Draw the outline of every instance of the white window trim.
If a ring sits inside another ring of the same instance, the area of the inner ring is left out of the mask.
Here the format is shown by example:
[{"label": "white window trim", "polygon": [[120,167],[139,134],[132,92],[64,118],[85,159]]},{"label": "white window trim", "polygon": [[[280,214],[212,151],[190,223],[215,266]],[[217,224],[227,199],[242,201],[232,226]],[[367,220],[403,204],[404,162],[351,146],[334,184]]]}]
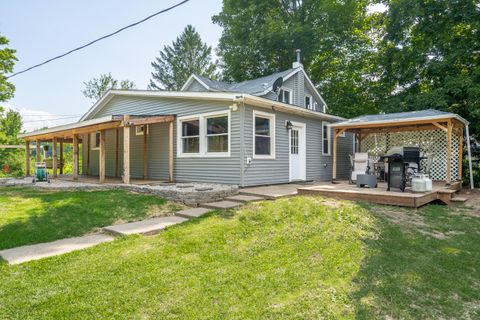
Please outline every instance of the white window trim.
[{"label": "white window trim", "polygon": [[[177,158],[198,158],[221,157],[231,157],[231,110],[225,110],[223,111],[214,112],[185,116],[177,118]],[[219,117],[222,116],[227,116],[228,122],[228,152],[207,152],[207,118],[215,117]],[[190,120],[199,120],[199,153],[183,153],[182,136],[182,122]]]},{"label": "white window trim", "polygon": [[[323,121],[322,124],[322,155],[327,156],[331,156],[331,150],[332,146],[331,145],[331,130],[330,123],[328,122]],[[328,149],[328,153],[324,153],[324,146],[325,140],[324,133],[324,129],[325,125],[327,127],[327,131]]]},{"label": "white window trim", "polygon": [[[275,146],[276,140],[275,131],[276,123],[275,118],[275,114],[254,110],[253,113],[253,126],[252,124],[253,147],[252,151],[254,160],[255,159],[269,159],[271,160],[276,158],[276,150]],[[256,116],[270,119],[270,155],[256,155],[255,152],[255,120]]]},{"label": "white window trim", "polygon": [[[300,150],[304,151],[300,153],[302,164],[303,164],[302,169],[302,180],[306,180],[306,170],[307,162],[306,157],[307,153],[306,144],[306,136],[307,134],[306,123],[294,122],[292,121],[293,128],[294,127],[301,127],[303,130],[303,134],[304,132],[302,139],[299,139],[299,144]],[[290,183],[293,179],[292,178],[291,166],[290,168],[291,162],[291,131],[290,129],[288,134],[289,144],[289,179]]]},{"label": "white window trim", "polygon": [[[309,110],[314,110],[312,111],[316,110],[316,105],[315,107],[316,102],[313,99],[312,95],[306,94],[305,95],[304,99],[305,107]],[[310,106],[308,107],[306,103],[306,98],[309,97],[310,101]]]},{"label": "white window trim", "polygon": [[98,131],[96,132],[90,133],[91,137],[90,135],[91,150],[99,150],[100,148],[100,146],[94,147],[96,140],[96,135],[101,133]]},{"label": "white window trim", "polygon": [[[282,95],[282,101],[280,102],[288,104],[293,104],[294,97],[293,96],[293,90],[292,90],[288,88],[282,87],[279,89],[283,91],[282,93],[283,97]],[[287,102],[283,101],[285,100],[284,97],[284,93],[285,91],[289,92],[289,101]]]},{"label": "white window trim", "polygon": [[146,131],[148,136],[149,132],[149,125],[137,125],[139,126],[135,126],[135,132],[136,136],[142,136],[144,135],[144,131],[139,131],[139,128],[143,127],[141,126],[146,126]]}]

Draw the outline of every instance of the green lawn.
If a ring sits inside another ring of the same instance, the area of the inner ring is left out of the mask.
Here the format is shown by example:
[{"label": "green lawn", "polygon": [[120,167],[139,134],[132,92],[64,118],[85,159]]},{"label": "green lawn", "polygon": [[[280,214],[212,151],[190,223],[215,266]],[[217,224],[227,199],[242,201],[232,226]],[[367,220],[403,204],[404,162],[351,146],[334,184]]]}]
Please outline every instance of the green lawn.
[{"label": "green lawn", "polygon": [[0,265],[0,318],[37,319],[101,319],[110,318],[147,319],[367,319],[480,318],[480,216],[472,209],[461,207],[451,210],[441,206],[428,206],[418,211],[307,197],[295,197],[275,201],[250,204],[236,210],[212,213],[205,217],[175,226],[156,236],[132,236],[73,253],[14,266]]},{"label": "green lawn", "polygon": [[46,242],[69,237],[83,235],[95,231],[97,228],[110,225],[116,222],[138,220],[151,215],[158,215],[176,210],[178,206],[157,197],[134,194],[122,190],[65,192],[41,190],[30,188],[0,188],[0,250],[29,244]]}]

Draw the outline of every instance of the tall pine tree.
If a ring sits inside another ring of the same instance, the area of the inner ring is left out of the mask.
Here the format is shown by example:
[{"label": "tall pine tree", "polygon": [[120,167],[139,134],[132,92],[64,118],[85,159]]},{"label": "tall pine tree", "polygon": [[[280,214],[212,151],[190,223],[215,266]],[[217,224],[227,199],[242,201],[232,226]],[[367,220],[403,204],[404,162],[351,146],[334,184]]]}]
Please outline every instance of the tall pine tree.
[{"label": "tall pine tree", "polygon": [[211,78],[216,78],[216,63],[212,61],[211,53],[212,48],[203,42],[199,34],[191,25],[188,25],[183,32],[172,44],[172,46],[164,46],[164,50],[160,51],[160,56],[156,58],[151,64],[155,71],[151,73],[152,77],[149,87],[150,89],[167,90],[180,90],[183,85],[191,74],[194,73]]}]

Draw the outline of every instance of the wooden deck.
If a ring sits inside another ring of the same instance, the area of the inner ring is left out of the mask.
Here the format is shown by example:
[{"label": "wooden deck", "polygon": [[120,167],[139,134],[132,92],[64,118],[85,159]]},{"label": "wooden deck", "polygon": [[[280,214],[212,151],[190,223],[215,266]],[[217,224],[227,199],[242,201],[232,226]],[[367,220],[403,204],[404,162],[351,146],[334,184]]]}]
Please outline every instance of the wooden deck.
[{"label": "wooden deck", "polygon": [[404,193],[398,190],[387,191],[387,187],[386,183],[379,183],[378,188],[358,188],[355,184],[350,184],[346,181],[334,183],[328,183],[312,186],[307,186],[298,188],[298,194],[303,195],[319,195],[347,200],[365,201],[374,203],[400,206],[416,208],[420,207],[424,205],[438,200],[446,204],[449,204],[455,193],[461,189],[461,182],[455,182],[448,186],[443,182],[434,182],[432,192],[420,193],[414,193],[407,189]]}]

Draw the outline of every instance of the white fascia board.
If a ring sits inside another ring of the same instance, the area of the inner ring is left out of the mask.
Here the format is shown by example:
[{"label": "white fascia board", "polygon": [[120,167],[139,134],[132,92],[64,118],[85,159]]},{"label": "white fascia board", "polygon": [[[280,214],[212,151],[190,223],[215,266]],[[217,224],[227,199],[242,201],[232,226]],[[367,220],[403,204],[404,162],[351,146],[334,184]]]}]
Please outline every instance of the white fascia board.
[{"label": "white fascia board", "polygon": [[348,121],[336,123],[331,125],[331,127],[358,126],[366,125],[389,124],[399,122],[415,122],[421,120],[421,121],[426,120],[430,120],[434,121],[437,120],[441,120],[450,118],[454,118],[468,126],[469,122],[455,113],[451,115],[442,115],[426,117],[422,117],[403,119],[382,120],[374,121],[352,122],[348,122]]},{"label": "white fascia board", "polygon": [[320,94],[311,80],[303,68],[301,68],[302,71],[306,80],[313,90],[315,95],[321,100],[325,107],[325,110],[329,107],[323,98]]},{"label": "white fascia board", "polygon": [[239,97],[237,101],[242,101],[248,104],[255,106],[278,110],[288,113],[298,114],[307,117],[336,122],[345,120],[345,118],[340,117],[319,112],[306,109],[298,106],[287,104],[272,100],[247,94],[244,94]]},{"label": "white fascia board", "polygon": [[78,122],[71,123],[39,130],[33,131],[27,133],[19,134],[18,137],[21,138],[52,133],[62,131],[80,128],[84,127],[98,124],[107,123],[113,121],[113,116],[104,116],[106,117],[97,118],[89,120]]}]

